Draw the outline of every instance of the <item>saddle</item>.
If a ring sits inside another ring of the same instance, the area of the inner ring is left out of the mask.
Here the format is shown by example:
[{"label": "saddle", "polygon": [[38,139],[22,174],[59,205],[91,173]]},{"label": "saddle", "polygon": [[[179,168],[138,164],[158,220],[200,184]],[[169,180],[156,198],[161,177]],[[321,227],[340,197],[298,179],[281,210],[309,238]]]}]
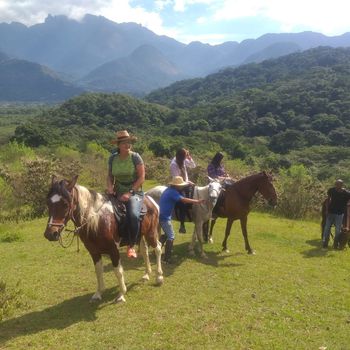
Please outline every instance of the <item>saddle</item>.
[{"label": "saddle", "polygon": [[212,214],[213,218],[218,217],[220,208],[223,207],[224,207],[225,201],[225,195],[227,188],[233,186],[235,183],[235,181],[231,179],[226,179],[222,184],[222,189],[218,197],[216,204],[213,209]]},{"label": "saddle", "polygon": [[[126,215],[127,211],[125,203],[119,200],[119,198],[114,196],[109,196],[110,201],[111,201],[115,217],[117,222],[119,234],[121,239],[120,242],[120,246],[130,245],[129,244],[129,235]],[[147,207],[144,201],[143,201],[139,218],[139,219],[141,223],[143,219],[147,212]],[[138,234],[137,241],[138,244],[140,239],[140,234]]]},{"label": "saddle", "polygon": [[[181,217],[185,217],[190,223],[192,220],[192,203],[187,203],[179,202],[175,204],[175,205],[174,211],[175,217],[177,221],[181,221]],[[187,186],[181,191],[181,195],[187,198],[193,199],[194,191],[194,186]]]}]

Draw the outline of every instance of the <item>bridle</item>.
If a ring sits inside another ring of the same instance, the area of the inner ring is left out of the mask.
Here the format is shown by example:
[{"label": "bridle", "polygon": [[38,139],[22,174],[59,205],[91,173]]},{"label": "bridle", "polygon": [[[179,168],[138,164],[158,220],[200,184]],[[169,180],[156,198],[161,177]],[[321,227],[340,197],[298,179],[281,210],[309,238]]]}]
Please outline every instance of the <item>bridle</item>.
[{"label": "bridle", "polygon": [[[72,191],[71,197],[71,201],[69,203],[66,199],[65,201],[68,202],[69,210],[68,208],[68,213],[64,218],[63,222],[60,223],[52,222],[52,218],[51,216],[50,220],[47,225],[49,228],[52,227],[58,227],[58,231],[57,231],[59,239],[58,239],[60,244],[63,248],[67,248],[71,246],[74,240],[75,236],[78,236],[79,232],[79,230],[88,222],[86,222],[79,226],[77,226],[76,220],[74,217],[73,213],[76,208],[74,204],[74,190],[76,191],[78,190],[74,187]],[[63,244],[62,233],[63,231],[67,231],[69,236],[72,232],[73,234],[72,238],[68,244]],[[74,225],[74,229],[73,230],[66,228],[67,223],[71,220],[72,221]],[[77,249],[79,252],[79,239],[77,239]]]}]

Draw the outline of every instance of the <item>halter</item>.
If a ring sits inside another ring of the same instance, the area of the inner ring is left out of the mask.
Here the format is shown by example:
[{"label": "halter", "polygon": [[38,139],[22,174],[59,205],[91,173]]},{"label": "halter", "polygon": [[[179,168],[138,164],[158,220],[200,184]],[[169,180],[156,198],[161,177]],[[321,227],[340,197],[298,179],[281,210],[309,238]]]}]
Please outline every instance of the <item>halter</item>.
[{"label": "halter", "polygon": [[[73,188],[71,198],[72,198],[70,202],[68,202],[69,207],[68,214],[64,219],[64,222],[60,223],[54,223],[50,222],[46,225],[49,227],[59,227],[58,233],[59,235],[59,241],[60,245],[64,248],[67,248],[71,246],[74,240],[74,237],[78,235],[78,233],[82,226],[83,226],[87,223],[86,222],[78,227],[77,227],[76,223],[76,219],[74,217],[73,212],[75,208],[74,207],[74,195],[73,191],[78,189],[74,187]],[[65,231],[69,232],[68,235],[72,233],[73,233],[73,235],[71,240],[66,246],[63,242],[62,237],[62,233]],[[74,225],[74,230],[72,230],[65,228],[67,224],[71,219]],[[77,251],[79,251],[79,241],[77,238]]]}]

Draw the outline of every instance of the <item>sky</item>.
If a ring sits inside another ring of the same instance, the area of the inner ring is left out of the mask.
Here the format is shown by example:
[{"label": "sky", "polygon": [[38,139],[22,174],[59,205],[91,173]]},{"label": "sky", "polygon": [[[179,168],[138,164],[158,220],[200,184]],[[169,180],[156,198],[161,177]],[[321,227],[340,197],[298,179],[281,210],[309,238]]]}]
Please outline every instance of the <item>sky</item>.
[{"label": "sky", "polygon": [[186,44],[192,41],[199,41],[213,45],[228,41],[235,41],[240,42],[246,39],[255,39],[266,33],[275,33],[311,31],[322,33],[329,36],[341,35],[346,32],[350,32],[350,0],[199,0],[61,0],[57,1],[47,0],[0,0],[0,22],[19,22],[30,26],[44,21],[48,14],[55,15],[65,15],[73,19],[80,20],[87,14],[100,15],[118,23],[129,22],[136,22],[146,27],[159,35],[166,35]]}]

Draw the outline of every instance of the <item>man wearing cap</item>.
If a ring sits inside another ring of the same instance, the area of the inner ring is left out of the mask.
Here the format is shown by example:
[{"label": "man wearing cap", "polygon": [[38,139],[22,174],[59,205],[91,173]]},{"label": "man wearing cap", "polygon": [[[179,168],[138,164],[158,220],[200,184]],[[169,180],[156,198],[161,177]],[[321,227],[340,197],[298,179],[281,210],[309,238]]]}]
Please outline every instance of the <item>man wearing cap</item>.
[{"label": "man wearing cap", "polygon": [[350,191],[346,190],[343,186],[344,185],[343,180],[339,179],[335,181],[335,186],[328,190],[328,196],[326,204],[327,206],[327,214],[326,223],[324,228],[322,240],[322,244],[323,248],[327,248],[329,240],[331,226],[334,224],[335,226],[334,249],[337,249],[339,245],[339,237],[341,232],[341,228],[348,201],[350,200]]},{"label": "man wearing cap", "polygon": [[160,240],[163,245],[165,241],[165,250],[164,259],[163,259],[165,263],[171,263],[171,258],[173,243],[175,236],[174,231],[171,220],[172,218],[172,213],[176,203],[180,201],[184,203],[199,204],[207,202],[203,199],[198,200],[187,198],[182,196],[180,192],[185,186],[188,186],[188,182],[184,181],[181,176],[175,176],[169,184],[168,183],[169,187],[161,194],[159,205],[160,209],[160,215],[159,217],[160,225],[163,230],[165,234],[160,237]]},{"label": "man wearing cap", "polygon": [[113,153],[109,159],[108,165],[107,188],[107,193],[115,195],[125,204],[127,213],[126,215],[129,229],[129,243],[126,255],[130,258],[136,258],[137,256],[134,246],[136,243],[140,228],[140,223],[139,218],[142,206],[144,194],[142,190],[142,185],[145,179],[145,169],[143,161],[139,154],[131,150],[131,144],[138,139],[134,136],[129,135],[128,130],[116,131],[116,139],[110,142],[113,144],[117,144],[118,148],[117,152]]}]

